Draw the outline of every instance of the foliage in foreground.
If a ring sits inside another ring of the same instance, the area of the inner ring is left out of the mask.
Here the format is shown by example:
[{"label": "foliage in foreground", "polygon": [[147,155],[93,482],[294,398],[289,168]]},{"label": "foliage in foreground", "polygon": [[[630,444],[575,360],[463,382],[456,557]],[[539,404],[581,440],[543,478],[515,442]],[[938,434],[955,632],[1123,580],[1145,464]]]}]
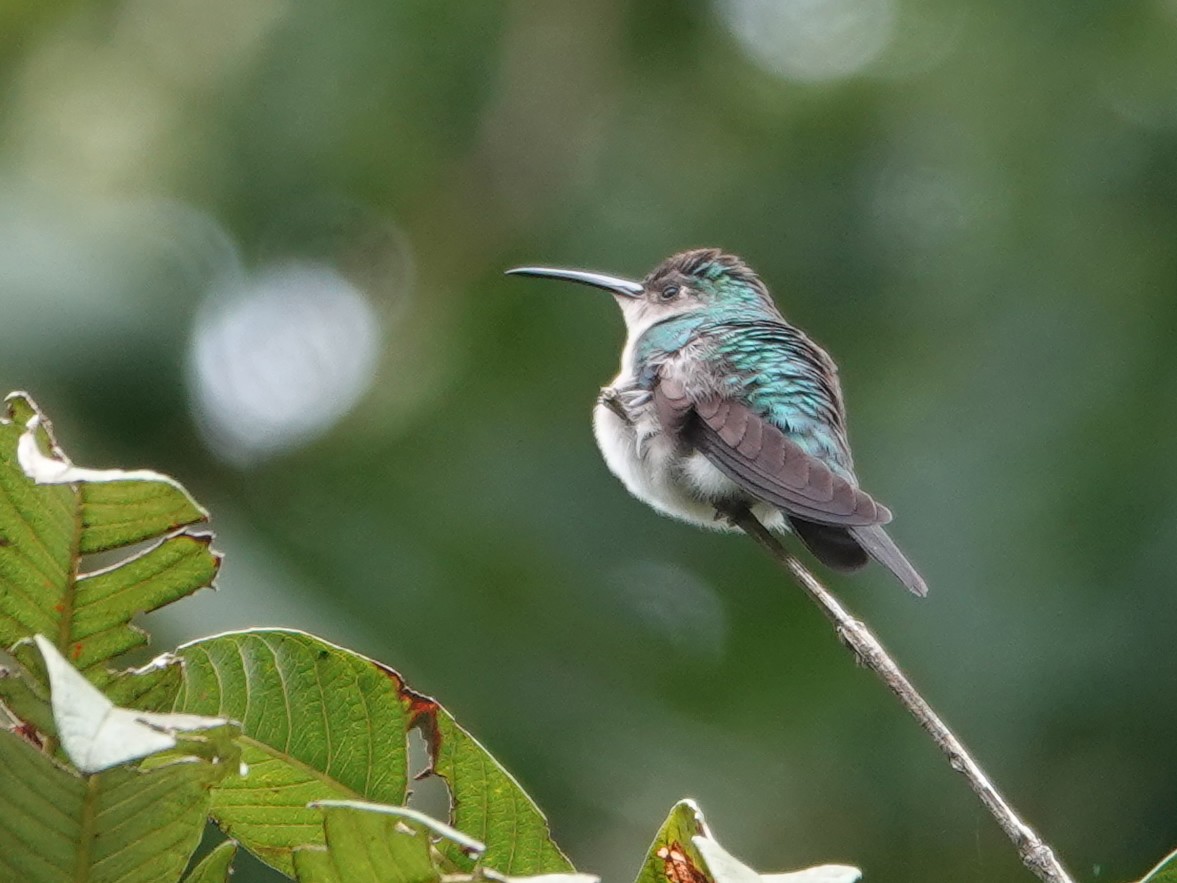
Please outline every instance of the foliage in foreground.
[{"label": "foliage in foreground", "polygon": [[[511,775],[434,699],[412,690],[392,668],[301,632],[269,628],[227,633],[192,642],[140,669],[118,668],[117,657],[147,640],[131,619],[211,585],[219,566],[204,510],[171,478],[150,472],[75,468],[56,445],[46,420],[26,394],[13,393],[0,417],[0,651],[8,651],[0,668],[0,880],[185,883],[226,881],[239,845],[289,877],[310,883],[418,883],[541,878],[552,883],[586,883],[553,840],[543,814]],[[698,808],[687,800],[675,806],[643,861],[637,883],[851,883],[861,876],[855,868],[832,865],[786,874],[760,876],[728,854],[711,835]],[[442,779],[450,794],[449,819],[435,820],[410,807],[408,739],[415,730],[430,750],[428,774]],[[229,837],[188,869],[209,817]],[[1148,879],[1160,883],[1172,872],[1159,868]]]}]

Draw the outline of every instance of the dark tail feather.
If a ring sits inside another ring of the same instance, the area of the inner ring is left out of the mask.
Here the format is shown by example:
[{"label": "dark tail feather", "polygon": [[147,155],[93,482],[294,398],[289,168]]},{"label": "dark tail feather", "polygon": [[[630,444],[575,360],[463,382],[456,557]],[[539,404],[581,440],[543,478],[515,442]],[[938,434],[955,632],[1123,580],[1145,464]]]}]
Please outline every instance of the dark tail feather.
[{"label": "dark tail feather", "polygon": [[789,521],[796,535],[822,564],[837,570],[844,571],[855,571],[866,565],[869,559],[865,550],[849,533],[847,528],[817,523],[790,516]]},{"label": "dark tail feather", "polygon": [[856,571],[867,564],[869,555],[889,570],[913,593],[922,597],[928,593],[925,582],[881,526],[845,527],[822,524],[790,516],[789,521],[796,535],[822,564],[840,571]]},{"label": "dark tail feather", "polygon": [[923,579],[880,525],[871,526],[846,528],[849,533],[865,552],[889,570],[911,591],[918,596],[922,597],[927,595],[927,586]]}]

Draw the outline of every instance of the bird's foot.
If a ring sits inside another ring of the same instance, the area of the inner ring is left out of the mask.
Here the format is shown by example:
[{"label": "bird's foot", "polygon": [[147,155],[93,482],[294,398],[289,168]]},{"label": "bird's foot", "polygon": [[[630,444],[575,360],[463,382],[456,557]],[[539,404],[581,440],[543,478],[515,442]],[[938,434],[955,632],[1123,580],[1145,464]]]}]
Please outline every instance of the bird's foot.
[{"label": "bird's foot", "polygon": [[862,622],[850,619],[849,623],[837,625],[837,635],[840,643],[851,651],[858,667],[865,668],[874,668],[870,661],[863,653],[863,647],[864,643],[861,637],[861,633],[865,628]]},{"label": "bird's foot", "polygon": [[726,503],[722,502],[716,504],[716,511],[712,519],[717,522],[723,522],[734,529],[742,529],[742,523],[749,513],[745,505],[737,503]]},{"label": "bird's foot", "polygon": [[627,410],[620,391],[613,387],[605,387],[600,390],[597,399],[597,403],[609,409],[626,425],[632,427],[633,423]]}]

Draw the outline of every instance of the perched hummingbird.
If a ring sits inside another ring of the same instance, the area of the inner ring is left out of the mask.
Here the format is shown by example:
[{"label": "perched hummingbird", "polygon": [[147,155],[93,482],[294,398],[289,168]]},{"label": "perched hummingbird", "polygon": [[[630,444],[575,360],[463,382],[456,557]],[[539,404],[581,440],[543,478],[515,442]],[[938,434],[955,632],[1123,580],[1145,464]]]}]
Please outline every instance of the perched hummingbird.
[{"label": "perched hummingbird", "polygon": [[844,408],[836,365],[822,348],[785,320],[760,278],[740,259],[712,248],[674,254],[639,282],[581,270],[523,267],[507,273],[572,281],[612,292],[628,326],[619,375],[601,391],[594,412],[594,435],[609,468],[635,496],[663,513],[696,524],[723,529],[733,527],[726,515],[745,505],[769,529],[791,530],[822,563],[839,570],[858,570],[873,556],[916,595],[926,595],[926,583],[883,529],[892,513],[859,488],[848,443]]}]

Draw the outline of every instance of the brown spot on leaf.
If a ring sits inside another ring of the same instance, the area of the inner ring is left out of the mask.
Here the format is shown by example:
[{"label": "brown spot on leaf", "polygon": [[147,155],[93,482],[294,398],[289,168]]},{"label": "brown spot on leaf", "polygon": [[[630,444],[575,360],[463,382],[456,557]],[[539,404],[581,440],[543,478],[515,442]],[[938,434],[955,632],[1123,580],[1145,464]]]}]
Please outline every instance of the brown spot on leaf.
[{"label": "brown spot on leaf", "polygon": [[19,736],[39,750],[44,749],[44,736],[31,724],[22,722],[12,728],[12,732]]},{"label": "brown spot on leaf", "polygon": [[433,765],[438,755],[441,739],[437,725],[436,716],[439,706],[435,700],[408,687],[403,678],[396,670],[378,661],[372,660],[374,667],[394,683],[408,718],[408,728],[418,728],[427,744],[430,758],[429,766],[414,778],[420,780],[433,774]]},{"label": "brown spot on leaf", "polygon": [[654,855],[664,862],[664,874],[669,883],[714,883],[709,875],[700,869],[685,852],[681,843],[673,840],[670,845],[659,848]]},{"label": "brown spot on leaf", "polygon": [[83,642],[77,642],[72,646],[71,651],[72,658],[75,660],[79,659],[82,653],[83,649]]},{"label": "brown spot on leaf", "polygon": [[418,693],[407,686],[404,679],[396,670],[385,664],[372,660],[374,667],[393,682],[410,718],[410,723],[416,723],[416,719],[422,715],[433,715],[438,708],[437,701],[423,694]]},{"label": "brown spot on leaf", "polygon": [[437,702],[431,698],[405,688],[402,692],[402,698],[408,700],[408,710],[411,722],[415,724],[422,717],[433,718],[439,707]]}]

